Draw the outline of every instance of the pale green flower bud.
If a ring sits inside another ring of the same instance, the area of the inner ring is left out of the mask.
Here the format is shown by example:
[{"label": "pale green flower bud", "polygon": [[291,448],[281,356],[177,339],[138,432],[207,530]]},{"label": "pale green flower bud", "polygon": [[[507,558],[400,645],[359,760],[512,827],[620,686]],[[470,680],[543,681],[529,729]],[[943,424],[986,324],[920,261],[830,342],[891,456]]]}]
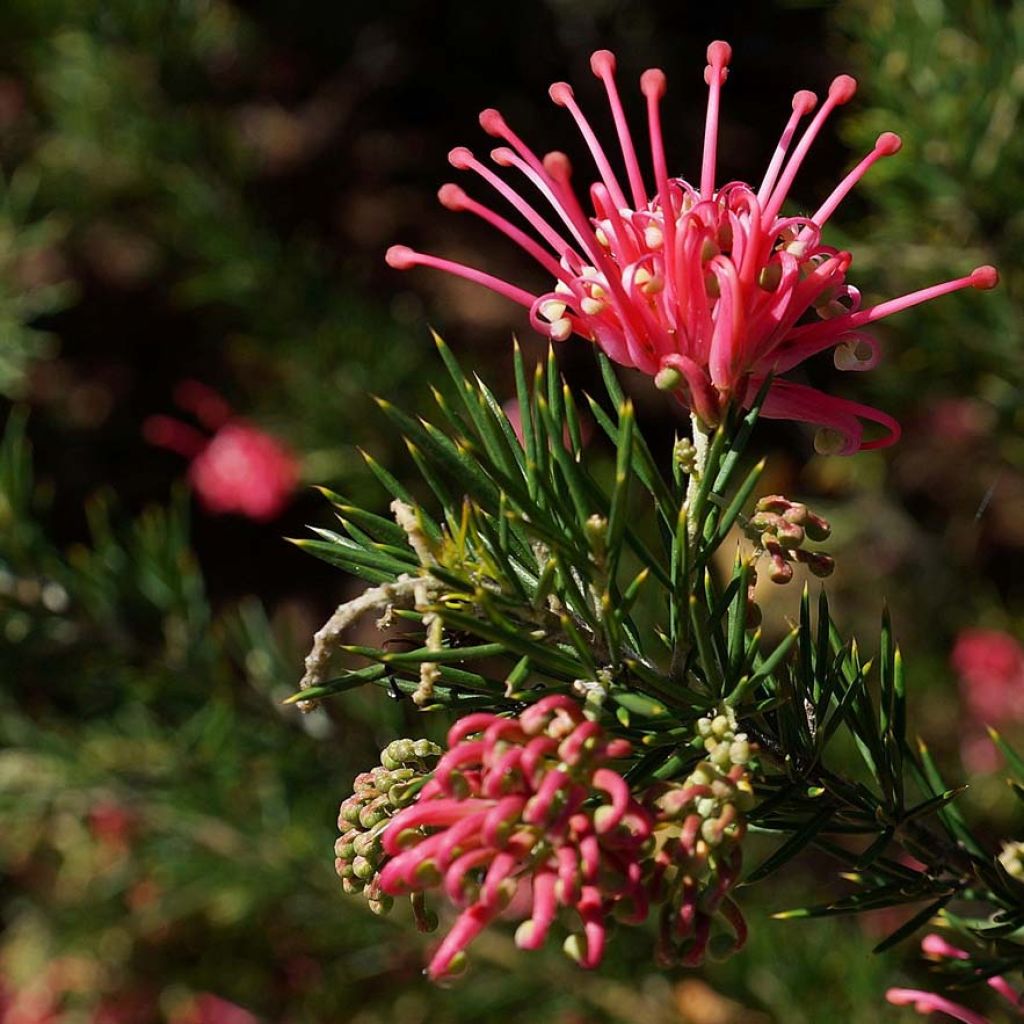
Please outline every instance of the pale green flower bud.
[{"label": "pale green flower bud", "polygon": [[1024,883],[1024,843],[1012,841],[1003,842],[1003,846],[998,858],[999,862],[1010,876]]}]

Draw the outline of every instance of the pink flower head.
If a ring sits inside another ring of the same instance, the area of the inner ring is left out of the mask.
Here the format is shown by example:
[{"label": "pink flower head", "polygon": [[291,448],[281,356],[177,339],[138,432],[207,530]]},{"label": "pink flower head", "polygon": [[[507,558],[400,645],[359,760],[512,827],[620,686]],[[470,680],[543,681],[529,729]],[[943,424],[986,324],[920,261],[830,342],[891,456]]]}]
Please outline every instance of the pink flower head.
[{"label": "pink flower head", "polygon": [[[482,129],[503,143],[490,153],[493,164],[521,175],[554,211],[547,218],[503,177],[464,146],[450,151],[451,165],[479,176],[515,210],[529,231],[449,183],[438,194],[446,208],[476,214],[526,251],[552,279],[551,289],[538,295],[474,268],[397,245],[388,250],[387,261],[394,268],[434,267],[481,284],[527,307],[533,327],[557,342],[576,334],[597,344],[611,360],[651,375],[659,387],[673,391],[707,425],[717,424],[728,401],[751,402],[768,375],[781,375],[813,355],[832,348],[839,369],[866,370],[877,364],[879,347],[863,328],[891,314],[963,287],[992,288],[998,280],[993,267],[862,309],[858,290],[845,282],[852,255],[822,243],[822,229],[850,190],[875,162],[900,150],[900,137],[886,132],[811,216],[783,216],[782,208],[809,149],[833,109],[851,100],[856,80],[844,74],[832,81],[825,100],[797,140],[797,126],[817,105],[815,94],[803,90],[794,95],[791,113],[759,188],[741,182],[715,183],[720,96],[731,55],[729,44],[719,41],[708,46],[705,78],[709,93],[699,185],[667,175],[659,104],[666,90],[666,75],[656,68],[644,72],[639,83],[646,102],[654,187],[644,177],[616,85],[614,54],[604,50],[594,53],[590,66],[605,88],[627,177],[624,187],[568,83],[552,84],[549,96],[574,119],[593,157],[600,179],[589,187],[592,213],[586,213],[572,186],[569,159],[557,151],[539,158],[492,108],[479,115]],[[899,437],[899,425],[883,412],[786,380],[774,380],[762,409],[765,416],[810,422],[824,428],[820,444],[844,453],[891,444]],[[883,436],[863,441],[863,419],[883,426]]]},{"label": "pink flower head", "polygon": [[436,980],[459,969],[467,946],[516,896],[529,898],[531,916],[517,929],[516,942],[523,949],[539,949],[561,907],[576,912],[582,929],[567,940],[566,949],[583,967],[596,967],[603,956],[608,916],[613,912],[639,922],[648,912],[641,859],[652,829],[652,818],[631,795],[627,782],[606,763],[629,754],[629,742],[605,738],[600,726],[585,719],[579,706],[567,697],[555,696],[542,699],[514,719],[486,713],[472,714],[455,723],[448,735],[448,749],[416,803],[397,814],[383,833],[383,848],[390,858],[379,874],[382,890],[392,894],[438,888],[462,911],[431,960],[427,973]]},{"label": "pink flower head", "polygon": [[985,629],[965,629],[957,638],[951,656],[951,663],[959,677],[962,697],[972,717],[987,725],[1024,718],[1024,649],[1014,637],[1002,631]]},{"label": "pink flower head", "polygon": [[227,402],[210,388],[196,381],[184,381],[175,391],[176,404],[196,417],[213,435],[208,436],[181,421],[162,415],[148,417],[143,426],[144,437],[152,444],[175,451],[190,460],[188,476],[199,500],[210,512],[239,514],[258,521],[268,521],[278,516],[287,506],[298,482],[298,464],[296,458],[278,439],[234,416]]}]

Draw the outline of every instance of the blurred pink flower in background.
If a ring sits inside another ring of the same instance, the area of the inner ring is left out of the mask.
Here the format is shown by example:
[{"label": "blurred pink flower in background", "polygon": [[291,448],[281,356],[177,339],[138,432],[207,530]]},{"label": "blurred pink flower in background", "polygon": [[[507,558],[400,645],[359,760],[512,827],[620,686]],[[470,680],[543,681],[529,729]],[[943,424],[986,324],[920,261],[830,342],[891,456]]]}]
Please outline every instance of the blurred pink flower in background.
[{"label": "blurred pink flower in background", "polygon": [[177,405],[194,416],[213,436],[208,436],[192,426],[168,416],[156,415],[148,417],[143,425],[144,437],[152,444],[174,451],[190,460],[188,478],[201,504],[211,512],[239,514],[258,521],[272,521],[286,508],[298,483],[299,470],[297,458],[280,440],[234,416],[228,403],[209,387],[196,381],[184,381],[177,387],[174,398]]},{"label": "blurred pink flower in background", "polygon": [[44,979],[26,988],[16,989],[11,987],[0,977],[0,1024],[59,1024],[61,1019],[60,1010],[61,993],[56,987]]},{"label": "blurred pink flower in background", "polygon": [[988,437],[994,425],[995,417],[993,409],[977,399],[965,397],[948,397],[935,402],[926,416],[926,428],[929,434],[941,443],[964,447]]},{"label": "blurred pink flower in background", "polygon": [[122,851],[130,847],[137,822],[134,814],[114,800],[100,800],[89,809],[87,819],[90,831],[94,838],[111,849]]},{"label": "blurred pink flower in background", "polygon": [[957,637],[951,656],[951,664],[958,676],[961,696],[968,720],[961,747],[964,762],[973,772],[991,771],[998,767],[998,756],[985,731],[985,727],[1024,721],[1024,647],[1010,634],[999,630],[983,629],[965,629]]},{"label": "blurred pink flower in background", "polygon": [[1024,718],[1024,647],[1010,634],[999,630],[981,629],[966,629],[958,635],[951,657],[951,662],[960,679],[962,697],[970,713],[977,718],[994,724],[1000,721]]}]

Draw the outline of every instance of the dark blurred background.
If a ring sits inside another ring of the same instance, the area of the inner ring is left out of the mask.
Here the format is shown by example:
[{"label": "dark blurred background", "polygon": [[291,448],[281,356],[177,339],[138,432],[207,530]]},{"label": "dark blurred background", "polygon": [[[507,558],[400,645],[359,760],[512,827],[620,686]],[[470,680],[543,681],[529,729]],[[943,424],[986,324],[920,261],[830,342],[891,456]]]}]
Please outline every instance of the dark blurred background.
[{"label": "dark blurred background", "polygon": [[[801,427],[764,424],[760,445],[772,454],[766,488],[809,499],[834,521],[838,614],[870,639],[883,595],[890,600],[911,668],[917,724],[954,772],[975,772],[969,808],[998,837],[1020,828],[983,736],[981,717],[1013,734],[1024,717],[1024,652],[1020,650],[1024,485],[1021,431],[1024,142],[1024,3],[971,0],[881,6],[864,0],[717,5],[601,0],[524,0],[506,5],[188,0],[6,0],[0,18],[0,394],[33,446],[35,487],[25,484],[25,449],[11,434],[0,473],[0,871],[0,1021],[245,1021],[338,1022],[479,1020],[584,1021],[877,1021],[884,989],[915,961],[871,958],[872,922],[825,928],[766,921],[786,903],[787,882],[748,897],[756,935],[746,956],[698,975],[656,973],[644,948],[620,948],[603,977],[578,976],[557,954],[513,955],[507,935],[486,940],[477,970],[453,993],[431,991],[417,974],[423,950],[402,914],[381,922],[341,895],[331,871],[333,819],[354,773],[373,763],[377,746],[425,725],[378,694],[356,694],[314,718],[281,713],[311,634],[352,584],[283,541],[329,519],[313,483],[383,506],[357,445],[407,479],[411,465],[370,396],[424,409],[439,368],[428,324],[504,398],[511,394],[509,336],[516,330],[530,359],[545,351],[517,308],[451,278],[389,271],[382,253],[397,240],[531,281],[526,261],[475,221],[446,212],[434,200],[453,144],[490,149],[475,115],[495,105],[537,150],[564,149],[586,167],[570,118],[546,99],[550,81],[569,79],[589,112],[603,106],[587,60],[595,47],[615,50],[628,111],[643,116],[635,81],[652,64],[667,71],[666,129],[670,170],[695,177],[704,116],[703,53],[710,39],[727,38],[735,50],[724,100],[721,175],[758,182],[799,87],[822,91],[840,70],[856,74],[862,90],[825,131],[795,189],[800,208],[812,209],[883,129],[903,135],[902,154],[877,166],[828,230],[855,254],[851,277],[870,302],[996,263],[1004,281],[994,294],[961,293],[882,324],[883,365],[866,376],[838,378],[824,356],[807,376],[892,411],[907,430],[898,449],[843,459],[819,458]],[[176,406],[189,379],[221,393],[237,421],[280,447],[297,476],[266,515],[216,513],[184,456],[152,444],[151,416],[194,418]],[[666,454],[680,419],[668,401],[626,375],[655,449]],[[573,385],[594,389],[598,379],[588,346],[570,340],[557,354]],[[794,610],[797,584],[772,596],[777,623]]]}]

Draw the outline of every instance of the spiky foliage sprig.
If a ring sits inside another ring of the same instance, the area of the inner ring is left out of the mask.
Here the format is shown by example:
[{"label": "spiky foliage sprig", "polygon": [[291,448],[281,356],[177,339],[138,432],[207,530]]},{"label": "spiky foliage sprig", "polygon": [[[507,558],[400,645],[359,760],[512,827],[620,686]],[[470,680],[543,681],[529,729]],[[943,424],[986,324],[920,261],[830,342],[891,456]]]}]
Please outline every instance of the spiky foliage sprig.
[{"label": "spiky foliage sprig", "polygon": [[[622,773],[632,788],[684,779],[698,761],[699,720],[724,703],[758,747],[757,806],[746,815],[751,829],[782,840],[747,876],[746,883],[761,881],[810,846],[838,861],[853,891],[824,905],[783,911],[785,917],[837,916],[905,904],[915,912],[877,948],[888,948],[960,900],[983,901],[1000,936],[1024,924],[1024,906],[1008,873],[974,837],[953,801],[962,788],[946,786],[924,744],[909,741],[903,666],[885,613],[876,656],[868,660],[834,623],[823,591],[815,609],[805,586],[796,621],[778,638],[752,627],[750,585],[756,573],[755,555],[737,554],[727,575],[715,557],[736,528],[752,529],[747,516],[764,463],[748,465],[744,455],[759,410],[733,411],[710,437],[677,441],[671,474],[662,473],[607,362],[601,365],[612,409],[587,396],[588,409],[614,447],[614,473],[603,483],[602,455],[584,447],[579,408],[552,361],[537,368],[531,389],[521,353],[514,354],[522,441],[491,391],[479,379],[470,381],[438,338],[453,388],[435,392],[441,425],[413,418],[385,401],[380,406],[399,430],[439,511],[434,515],[367,454],[367,463],[393,499],[397,522],[328,494],[343,530],[296,543],[372,584],[321,631],[301,690],[289,700],[312,703],[367,683],[416,697],[421,707],[515,713],[545,696],[574,694],[608,733],[630,740],[636,752]],[[411,649],[345,644],[340,634],[359,615],[371,610],[412,623]],[[365,662],[328,677],[326,664],[334,654]]]},{"label": "spiky foliage sprig", "polygon": [[[317,529],[318,539],[297,541],[302,547],[382,588],[399,587],[410,577],[429,580],[446,634],[444,649],[421,648],[400,653],[338,644],[338,650],[373,660],[375,666],[325,682],[308,672],[302,700],[320,698],[369,680],[409,690],[423,663],[438,664],[437,703],[477,701],[506,706],[594,683],[592,700],[608,700],[621,729],[648,737],[647,747],[658,749],[657,735],[693,720],[723,697],[742,695],[738,685],[752,676],[754,651],[745,634],[747,592],[736,585],[753,568],[745,562],[724,592],[717,594],[708,566],[755,487],[762,465],[750,469],[729,503],[720,499],[737,468],[757,412],[714,433],[701,475],[688,477],[677,459],[670,478],[661,473],[607,362],[602,365],[615,412],[588,398],[591,413],[616,446],[614,477],[610,488],[599,482],[600,460],[584,457],[578,404],[552,365],[538,368],[532,390],[519,352],[515,361],[523,441],[519,440],[494,396],[481,381],[470,383],[441,341],[437,344],[451,374],[455,395],[435,394],[445,428],[414,419],[385,401],[380,406],[405,437],[407,448],[442,510],[438,518],[416,505],[415,528],[399,525],[330,494],[345,534]],[[368,455],[367,464],[397,502],[413,507],[413,497]],[[661,600],[666,614],[641,619],[633,614],[637,603]],[[415,609],[397,609],[398,617],[421,618]],[[707,641],[715,645],[713,658],[699,656]],[[720,629],[711,637],[706,627],[712,615]],[[495,659],[512,663],[496,672]]]}]

